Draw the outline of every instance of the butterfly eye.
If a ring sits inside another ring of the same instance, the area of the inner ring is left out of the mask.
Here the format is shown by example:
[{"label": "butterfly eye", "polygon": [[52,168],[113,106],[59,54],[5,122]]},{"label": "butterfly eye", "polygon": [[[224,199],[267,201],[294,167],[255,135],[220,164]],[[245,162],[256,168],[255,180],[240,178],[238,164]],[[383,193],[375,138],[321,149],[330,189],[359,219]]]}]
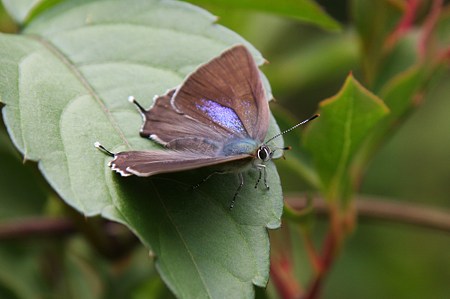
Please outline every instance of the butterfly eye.
[{"label": "butterfly eye", "polygon": [[269,160],[270,160],[271,154],[271,153],[270,149],[266,146],[263,145],[258,149],[257,154],[258,159],[259,159],[265,162]]}]

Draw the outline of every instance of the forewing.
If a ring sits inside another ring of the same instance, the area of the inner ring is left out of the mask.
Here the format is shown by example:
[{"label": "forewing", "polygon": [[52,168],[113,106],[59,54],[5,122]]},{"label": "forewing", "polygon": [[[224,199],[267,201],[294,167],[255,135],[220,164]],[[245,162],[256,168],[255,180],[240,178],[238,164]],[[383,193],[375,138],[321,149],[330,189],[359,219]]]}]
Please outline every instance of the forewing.
[{"label": "forewing", "polygon": [[225,130],[217,130],[186,115],[175,110],[169,102],[175,90],[171,90],[162,96],[156,98],[152,107],[148,111],[141,110],[144,119],[144,123],[141,129],[140,133],[142,137],[150,138],[168,148],[176,150],[188,150],[200,152],[209,155],[213,155],[220,146],[224,139]]},{"label": "forewing", "polygon": [[177,111],[203,123],[217,131],[226,131],[230,136],[248,138],[263,142],[267,132],[269,123],[269,110],[258,68],[250,52],[242,44],[233,47],[194,71],[176,91],[171,102]]},{"label": "forewing", "polygon": [[194,169],[218,164],[247,159],[250,161],[252,157],[249,155],[240,155],[225,157],[206,157],[200,153],[174,151],[170,150],[160,151],[131,151],[121,152],[114,155],[114,159],[109,164],[110,168],[124,176],[136,175],[139,176],[149,176],[162,173],[168,173]]}]

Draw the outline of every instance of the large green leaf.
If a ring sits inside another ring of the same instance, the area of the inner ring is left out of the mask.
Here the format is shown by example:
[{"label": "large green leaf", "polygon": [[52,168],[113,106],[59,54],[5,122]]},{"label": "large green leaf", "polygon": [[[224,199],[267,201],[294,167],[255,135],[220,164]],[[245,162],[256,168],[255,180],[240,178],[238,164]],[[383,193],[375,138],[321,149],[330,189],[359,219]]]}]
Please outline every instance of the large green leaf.
[{"label": "large green leaf", "polygon": [[313,154],[314,161],[322,183],[322,187],[328,200],[346,200],[351,193],[349,166],[362,143],[369,135],[374,126],[388,113],[388,109],[382,101],[367,90],[349,74],[344,85],[337,95],[321,102],[320,107],[321,117],[310,124],[305,137],[305,145]]},{"label": "large green leaf", "polygon": [[[39,161],[39,168],[48,181],[66,202],[88,216],[99,214],[128,225],[156,255],[156,264],[164,280],[176,295],[188,298],[211,297],[221,298],[252,297],[254,284],[264,286],[268,280],[269,258],[269,245],[266,227],[275,228],[281,224],[282,200],[279,178],[273,163],[268,164],[270,190],[253,188],[258,174],[250,170],[244,177],[246,182],[233,211],[227,210],[238,183],[233,174],[213,177],[194,192],[191,187],[212,171],[207,169],[152,178],[123,178],[111,172],[107,166],[109,158],[93,147],[94,141],[100,141],[112,151],[160,148],[151,142],[138,136],[142,118],[126,99],[132,93],[146,108],[151,105],[153,95],[160,94],[182,82],[183,78],[197,66],[234,44],[242,43],[249,47],[258,63],[264,62],[261,55],[249,44],[234,33],[214,23],[215,18],[206,12],[188,4],[171,1],[112,1],[79,1],[64,2],[34,17],[20,36],[0,34],[0,92],[4,119],[14,143],[27,159]],[[272,118],[269,135],[276,134],[279,130]]]}]

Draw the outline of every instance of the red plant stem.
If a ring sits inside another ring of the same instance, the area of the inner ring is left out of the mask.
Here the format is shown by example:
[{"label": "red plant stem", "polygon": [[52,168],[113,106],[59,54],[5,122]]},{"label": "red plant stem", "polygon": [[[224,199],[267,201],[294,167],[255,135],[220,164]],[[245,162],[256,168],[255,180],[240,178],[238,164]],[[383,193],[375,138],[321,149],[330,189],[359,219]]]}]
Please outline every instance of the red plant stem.
[{"label": "red plant stem", "polygon": [[315,274],[318,274],[321,270],[321,259],[314,245],[310,235],[309,233],[302,233],[303,238],[305,243],[306,251],[308,255],[310,261],[315,272]]},{"label": "red plant stem", "polygon": [[271,260],[270,266],[271,278],[273,283],[277,290],[280,297],[284,299],[292,299],[299,298],[302,292],[300,287],[295,277],[294,277],[291,265],[291,261],[285,257],[277,258]]},{"label": "red plant stem", "polygon": [[450,61],[450,47],[445,49],[444,49],[440,55],[439,57],[439,61],[443,61],[445,63],[449,63]]},{"label": "red plant stem", "polygon": [[423,26],[423,30],[418,46],[418,50],[421,60],[425,59],[427,52],[427,48],[434,28],[439,18],[442,8],[443,0],[434,0],[432,7],[429,14],[426,19]]},{"label": "red plant stem", "polygon": [[320,272],[316,276],[304,297],[306,299],[311,299],[318,298],[325,278],[332,264],[334,254],[333,256],[335,242],[333,241],[334,237],[330,233],[326,239],[324,254],[322,258],[322,266]]},{"label": "red plant stem", "polygon": [[326,238],[325,239],[321,255],[319,272],[318,272],[303,299],[312,299],[319,298],[323,283],[332,266],[342,244],[344,237],[344,232],[343,228],[345,224],[344,219],[340,213],[337,207],[332,206],[330,210],[330,214],[331,218],[330,227]]},{"label": "red plant stem", "polygon": [[408,0],[406,6],[405,11],[403,16],[394,30],[386,40],[385,48],[391,49],[395,44],[404,34],[410,30],[413,24],[419,5],[420,1],[418,0]]}]

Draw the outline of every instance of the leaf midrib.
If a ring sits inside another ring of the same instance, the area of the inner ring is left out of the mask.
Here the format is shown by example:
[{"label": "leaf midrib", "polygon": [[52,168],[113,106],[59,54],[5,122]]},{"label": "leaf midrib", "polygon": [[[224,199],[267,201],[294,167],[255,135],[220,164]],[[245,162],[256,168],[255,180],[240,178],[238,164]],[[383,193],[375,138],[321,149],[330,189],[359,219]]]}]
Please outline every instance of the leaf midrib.
[{"label": "leaf midrib", "polygon": [[77,68],[74,63],[55,47],[52,43],[40,36],[34,35],[29,35],[29,37],[35,39],[49,51],[62,63],[63,63],[79,82],[83,86],[87,92],[95,101],[99,105],[101,109],[108,119],[111,124],[113,129],[116,131],[118,135],[123,141],[126,146],[131,149],[131,146],[127,139],[114,118],[111,112],[106,106],[105,104],[92,86],[84,76]]},{"label": "leaf midrib", "polygon": [[353,92],[350,96],[351,98],[349,102],[349,107],[346,111],[345,121],[344,126],[344,136],[343,140],[344,140],[342,147],[338,165],[337,165],[335,174],[332,181],[337,184],[339,180],[343,175],[350,154],[351,142],[351,134],[353,118],[354,100],[354,95]]},{"label": "leaf midrib", "polygon": [[150,181],[154,190],[155,190],[155,194],[162,206],[168,219],[174,228],[185,248],[190,257],[195,268],[204,287],[209,297],[209,298],[213,298],[210,292],[206,282],[201,272],[193,255],[181,233],[170,215],[170,214],[158,190],[154,184],[153,181]]}]

